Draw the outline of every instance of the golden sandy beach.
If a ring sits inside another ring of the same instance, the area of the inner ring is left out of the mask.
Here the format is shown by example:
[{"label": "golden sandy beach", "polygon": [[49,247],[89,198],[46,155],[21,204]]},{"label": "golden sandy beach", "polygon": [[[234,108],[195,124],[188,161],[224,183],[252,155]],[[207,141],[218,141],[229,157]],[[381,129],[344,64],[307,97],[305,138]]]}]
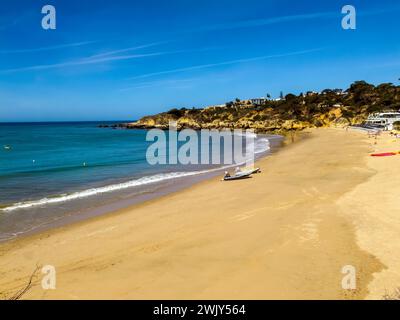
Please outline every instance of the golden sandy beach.
[{"label": "golden sandy beach", "polygon": [[[217,178],[202,182],[187,189],[117,212],[33,236],[0,245],[0,291],[5,299],[24,286],[36,266],[53,265],[57,272],[56,290],[43,290],[40,284],[42,275],[38,273],[33,288],[22,298],[29,299],[305,299],[381,299],[386,290],[390,292],[400,285],[400,226],[397,178],[400,172],[400,157],[373,158],[368,155],[372,151],[400,151],[400,140],[395,142],[386,133],[376,140],[367,137],[366,133],[341,129],[320,129],[310,131],[305,138],[284,148],[277,153],[258,162],[263,172],[247,180],[222,182]],[[341,267],[350,264],[356,268],[357,286],[356,290],[343,290]]]}]

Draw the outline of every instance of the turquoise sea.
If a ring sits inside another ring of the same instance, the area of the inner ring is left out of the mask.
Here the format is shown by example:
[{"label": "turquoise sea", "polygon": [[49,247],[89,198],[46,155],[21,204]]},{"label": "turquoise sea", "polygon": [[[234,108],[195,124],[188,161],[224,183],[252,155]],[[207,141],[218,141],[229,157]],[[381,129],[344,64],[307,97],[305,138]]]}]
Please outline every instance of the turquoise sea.
[{"label": "turquoise sea", "polygon": [[[151,142],[146,142],[146,130],[135,130],[99,128],[99,122],[77,122],[75,123],[0,123],[0,240],[5,240],[46,227],[80,219],[84,217],[102,213],[162,194],[214,174],[221,174],[220,166],[190,165],[149,165],[146,160],[146,151]],[[271,147],[278,146],[282,140],[279,136],[265,136],[257,139],[257,153],[263,155],[271,151]]]}]

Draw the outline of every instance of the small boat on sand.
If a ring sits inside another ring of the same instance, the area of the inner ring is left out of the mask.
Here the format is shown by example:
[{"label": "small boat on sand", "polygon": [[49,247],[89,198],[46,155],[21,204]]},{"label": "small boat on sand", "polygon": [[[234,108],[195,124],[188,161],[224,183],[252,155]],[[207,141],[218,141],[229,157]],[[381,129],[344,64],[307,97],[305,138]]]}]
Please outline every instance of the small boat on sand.
[{"label": "small boat on sand", "polygon": [[252,169],[247,169],[239,171],[242,173],[248,173],[253,174],[262,172],[261,171],[261,169],[259,168],[250,168]]},{"label": "small boat on sand", "polygon": [[231,175],[226,171],[224,176],[223,181],[236,180],[247,178],[251,176],[252,174],[259,173],[261,172],[260,168],[250,168],[243,170],[241,170],[238,166],[235,170],[235,174]]},{"label": "small boat on sand", "polygon": [[232,175],[232,176],[226,173],[223,179],[223,181],[237,180],[246,178],[250,177],[252,173],[248,172],[242,172]]}]

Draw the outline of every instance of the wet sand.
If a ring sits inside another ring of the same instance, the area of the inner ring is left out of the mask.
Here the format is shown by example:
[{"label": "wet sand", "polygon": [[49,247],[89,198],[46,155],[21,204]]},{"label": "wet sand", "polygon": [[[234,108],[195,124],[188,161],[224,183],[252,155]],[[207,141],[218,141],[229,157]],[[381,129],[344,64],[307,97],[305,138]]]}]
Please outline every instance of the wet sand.
[{"label": "wet sand", "polygon": [[[320,129],[309,132],[307,138],[286,147],[277,153],[258,162],[263,171],[249,179],[222,183],[219,178],[213,178],[184,190],[116,212],[0,245],[0,293],[6,298],[25,285],[36,266],[53,265],[57,272],[57,289],[44,291],[39,283],[43,275],[38,272],[33,286],[23,298],[30,299],[282,299],[362,299],[372,297],[379,298],[383,295],[381,278],[389,269],[393,274],[399,271],[392,268],[399,259],[385,259],[388,255],[366,242],[368,231],[363,224],[373,228],[360,212],[370,210],[368,205],[357,211],[351,199],[361,199],[349,196],[376,177],[379,169],[389,174],[390,167],[372,168],[368,154],[373,146],[364,133],[339,129]],[[342,268],[345,264],[356,267],[357,285],[355,290],[342,289]],[[376,194],[383,195],[387,186],[381,181],[373,186]],[[385,233],[387,229],[383,224],[379,234]],[[383,207],[392,205],[383,198]]]}]

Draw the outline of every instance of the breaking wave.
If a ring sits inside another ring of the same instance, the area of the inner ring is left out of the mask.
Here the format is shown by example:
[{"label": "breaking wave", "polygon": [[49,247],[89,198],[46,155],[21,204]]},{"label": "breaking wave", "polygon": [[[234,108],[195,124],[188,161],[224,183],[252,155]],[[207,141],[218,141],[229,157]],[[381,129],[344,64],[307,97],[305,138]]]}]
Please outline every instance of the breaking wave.
[{"label": "breaking wave", "polygon": [[[186,177],[199,175],[221,170],[238,165],[239,164],[234,164],[206,170],[183,172],[172,172],[152,175],[129,181],[96,188],[92,188],[82,191],[50,197],[46,197],[38,200],[19,202],[0,208],[0,211],[8,212],[23,209],[51,204],[59,203],[93,196],[95,195],[107,193],[134,187],[157,183],[164,181]],[[254,151],[255,154],[259,154],[270,150],[270,144],[268,138],[260,138],[255,140]]]}]

